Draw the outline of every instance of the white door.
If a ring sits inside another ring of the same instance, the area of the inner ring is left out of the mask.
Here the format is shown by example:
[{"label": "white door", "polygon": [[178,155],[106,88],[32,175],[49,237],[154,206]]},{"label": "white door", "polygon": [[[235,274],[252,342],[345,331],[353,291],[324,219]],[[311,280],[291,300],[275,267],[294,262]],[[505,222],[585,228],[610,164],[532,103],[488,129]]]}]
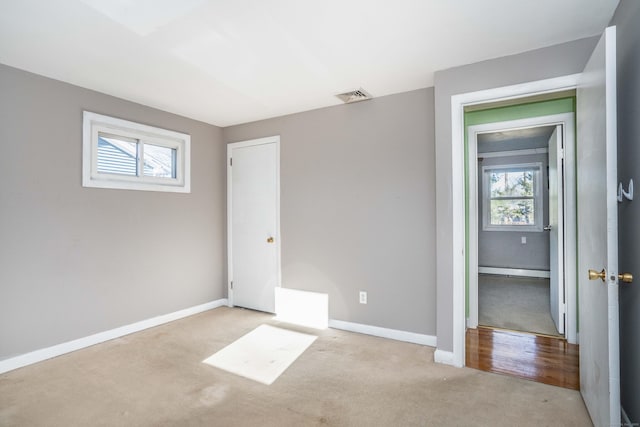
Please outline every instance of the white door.
[{"label": "white door", "polygon": [[273,313],[275,309],[275,287],[280,285],[279,204],[279,137],[262,138],[262,139],[229,144],[228,149],[228,193],[229,297],[231,305]]},{"label": "white door", "polygon": [[[578,223],[580,359],[580,383],[582,396],[595,426],[620,425],[619,336],[618,324],[617,215],[616,184],[617,177],[616,116],[616,64],[615,26],[606,29],[585,68],[577,91],[577,115]],[[588,269],[603,271],[603,279],[589,280]]]},{"label": "white door", "polygon": [[564,286],[564,248],[563,211],[564,207],[563,202],[563,157],[562,153],[563,145],[562,141],[563,129],[561,125],[557,125],[548,142],[549,164],[549,224],[546,228],[550,234],[550,311],[557,330],[562,335],[565,331],[565,321],[564,316],[565,310],[564,297],[565,293]]}]

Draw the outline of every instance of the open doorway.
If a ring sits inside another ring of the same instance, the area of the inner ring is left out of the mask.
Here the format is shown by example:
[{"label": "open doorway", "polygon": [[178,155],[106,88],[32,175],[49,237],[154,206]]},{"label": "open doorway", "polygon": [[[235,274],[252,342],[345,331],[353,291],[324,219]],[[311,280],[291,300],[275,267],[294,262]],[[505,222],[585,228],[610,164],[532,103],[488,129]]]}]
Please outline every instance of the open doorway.
[{"label": "open doorway", "polygon": [[481,325],[566,338],[571,344],[576,342],[576,329],[575,246],[565,242],[575,242],[575,226],[564,226],[575,223],[575,165],[574,157],[575,139],[573,112],[506,121],[497,121],[468,127],[468,189],[469,229],[468,326],[474,328]]},{"label": "open doorway", "polygon": [[488,371],[505,373],[555,385],[577,389],[579,382],[577,335],[576,261],[575,160],[575,120],[572,112],[502,121],[498,120],[467,126],[468,308],[466,342],[466,365]]},{"label": "open doorway", "polygon": [[[556,277],[555,286],[564,281],[557,279],[559,266],[551,260],[552,254],[556,256],[558,249],[557,229],[558,218],[551,224],[551,211],[558,205],[557,192],[550,191],[550,181],[557,185],[558,172],[556,167],[554,179],[550,178],[549,149],[555,143],[550,139],[557,138],[557,124],[512,130],[481,133],[476,135],[477,152],[478,238],[478,325],[559,337],[564,337],[564,318],[553,317],[551,306],[559,303],[551,295],[551,273]],[[556,239],[550,238],[555,225]],[[550,203],[550,193],[555,199],[552,207]],[[556,246],[552,251],[551,244]]]},{"label": "open doorway", "polygon": [[[452,157],[451,182],[451,199],[452,219],[451,238],[452,262],[443,271],[451,273],[451,294],[453,305],[451,320],[453,334],[452,351],[447,351],[439,345],[434,354],[436,362],[460,366],[468,365],[468,333],[471,321],[469,283],[471,264],[470,240],[474,234],[470,233],[469,212],[470,198],[468,182],[468,126],[503,120],[513,120],[547,114],[552,115],[576,111],[576,89],[580,74],[565,76],[502,87],[451,95],[451,140],[450,153]],[[567,283],[577,286],[577,266],[575,259],[576,245],[576,221],[574,208],[573,217],[565,215],[565,223],[571,226],[567,228],[565,241],[572,242],[574,260],[566,259],[566,265],[576,266],[568,269],[566,275],[571,276]],[[577,324],[577,304],[573,308],[568,304],[567,311],[567,320],[568,326],[567,339],[576,343],[577,337],[573,332]],[[565,177],[566,182],[574,183],[568,188],[573,194],[565,193],[565,199],[569,205],[576,204],[575,170],[571,178],[569,169]],[[567,144],[565,156],[575,160],[575,144]],[[469,116],[476,112],[483,112],[482,121],[477,117],[472,122]],[[496,117],[513,106],[507,117]]]}]

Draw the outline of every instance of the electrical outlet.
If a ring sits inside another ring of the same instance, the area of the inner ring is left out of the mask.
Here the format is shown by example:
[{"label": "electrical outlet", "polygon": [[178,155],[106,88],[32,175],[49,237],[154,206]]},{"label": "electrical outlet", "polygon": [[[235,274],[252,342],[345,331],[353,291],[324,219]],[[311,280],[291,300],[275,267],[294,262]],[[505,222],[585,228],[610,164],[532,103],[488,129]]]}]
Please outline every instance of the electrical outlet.
[{"label": "electrical outlet", "polygon": [[359,300],[360,304],[367,304],[367,292],[365,291],[360,291],[359,296]]},{"label": "electrical outlet", "polygon": [[527,239],[526,236],[521,236],[521,244],[525,244],[527,243]]}]

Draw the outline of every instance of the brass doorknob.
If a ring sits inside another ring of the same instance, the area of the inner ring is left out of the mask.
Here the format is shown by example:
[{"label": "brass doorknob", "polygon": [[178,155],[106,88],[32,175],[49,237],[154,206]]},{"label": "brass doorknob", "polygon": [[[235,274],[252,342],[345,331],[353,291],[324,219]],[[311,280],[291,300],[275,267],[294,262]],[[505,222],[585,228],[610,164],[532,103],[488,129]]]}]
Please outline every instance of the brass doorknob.
[{"label": "brass doorknob", "polygon": [[274,238],[272,237],[268,237],[267,242],[268,243],[272,243],[274,242]]},{"label": "brass doorknob", "polygon": [[633,280],[633,275],[630,273],[623,273],[618,275],[619,280],[625,283],[631,283]]},{"label": "brass doorknob", "polygon": [[606,277],[606,272],[603,268],[600,272],[590,269],[589,268],[588,273],[589,280],[595,280],[599,278],[604,282]]},{"label": "brass doorknob", "polygon": [[[604,282],[606,277],[606,272],[603,268],[600,272],[594,271],[596,270],[589,269],[589,280],[595,280],[599,278]],[[619,281],[626,283],[631,283],[633,280],[633,275],[630,273],[623,273],[618,275]]]}]

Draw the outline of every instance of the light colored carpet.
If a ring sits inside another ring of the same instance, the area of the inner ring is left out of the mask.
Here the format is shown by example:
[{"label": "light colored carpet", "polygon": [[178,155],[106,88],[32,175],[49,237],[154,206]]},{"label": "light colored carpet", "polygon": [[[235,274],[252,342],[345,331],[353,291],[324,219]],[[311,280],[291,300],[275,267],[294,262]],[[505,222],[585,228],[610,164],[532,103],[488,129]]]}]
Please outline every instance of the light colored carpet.
[{"label": "light colored carpet", "polygon": [[315,340],[316,336],[263,324],[206,359],[202,362],[217,368],[269,385],[273,383]]},{"label": "light colored carpet", "polygon": [[7,426],[385,426],[589,426],[590,421],[579,392],[468,368],[457,368],[433,363],[433,348],[331,329],[320,331],[292,328],[319,337],[270,387],[208,366],[201,361],[262,324],[289,327],[272,321],[270,316],[247,310],[222,307],[207,312],[101,344],[34,365],[0,375],[0,425]]},{"label": "light colored carpet", "polygon": [[478,278],[478,284],[479,324],[513,330],[537,333],[549,335],[559,335],[551,316],[549,305],[549,279],[514,277],[480,274]]}]

